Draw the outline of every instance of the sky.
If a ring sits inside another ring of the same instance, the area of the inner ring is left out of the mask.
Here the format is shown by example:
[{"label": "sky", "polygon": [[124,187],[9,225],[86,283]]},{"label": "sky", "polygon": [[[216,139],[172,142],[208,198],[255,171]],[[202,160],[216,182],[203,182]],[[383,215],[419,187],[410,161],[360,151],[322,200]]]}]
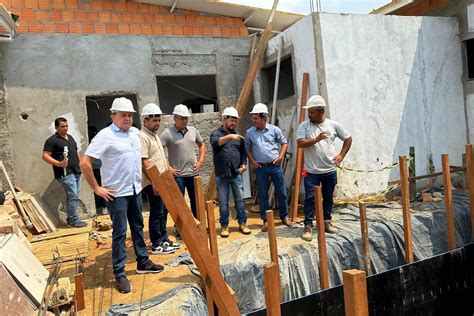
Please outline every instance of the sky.
[{"label": "sky", "polygon": [[[320,0],[322,9],[321,11],[326,12],[349,13],[368,13],[373,9],[380,7],[387,3],[391,2],[391,0]],[[280,0],[277,8],[279,11],[283,11],[304,14],[308,14],[310,11],[310,0]],[[274,0],[225,0],[225,2],[229,2],[271,9]],[[313,0],[314,4],[317,0]]]}]

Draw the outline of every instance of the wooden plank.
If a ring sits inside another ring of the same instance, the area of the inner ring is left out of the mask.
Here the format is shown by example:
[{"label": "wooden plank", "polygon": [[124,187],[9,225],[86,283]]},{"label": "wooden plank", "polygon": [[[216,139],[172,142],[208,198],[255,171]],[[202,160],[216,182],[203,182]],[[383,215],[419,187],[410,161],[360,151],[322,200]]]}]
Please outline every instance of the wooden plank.
[{"label": "wooden plank", "polygon": [[41,201],[39,197],[32,195],[31,197],[31,201],[34,206],[43,217],[48,224],[49,228],[50,227],[51,231],[55,231],[59,223],[55,216],[53,215],[49,209],[50,208],[45,208],[44,203],[41,203]]},{"label": "wooden plank", "polygon": [[75,293],[74,292],[76,304],[77,311],[80,311],[85,309],[84,288],[84,277],[82,273],[81,273],[74,275]]},{"label": "wooden plank", "polygon": [[[276,265],[279,272],[279,260],[277,247],[275,226],[273,212],[272,210],[267,210],[266,212],[268,229],[268,233],[270,253],[270,257],[272,262],[276,264]],[[277,285],[279,290],[279,301],[281,304],[282,300],[282,289],[280,279],[278,273],[278,281]]]},{"label": "wooden plank", "polygon": [[200,226],[202,230],[206,231],[206,206],[204,198],[203,183],[203,179],[201,176],[198,176],[194,177],[195,198],[197,217],[201,224]]},{"label": "wooden plank", "polygon": [[365,203],[361,202],[359,202],[360,221],[361,229],[361,236],[362,240],[363,252],[364,267],[367,274],[368,275],[372,275],[370,260],[369,242],[368,233],[368,226]]},{"label": "wooden plank", "polygon": [[[297,217],[298,199],[299,195],[301,178],[301,174],[303,166],[304,154],[304,149],[298,147],[297,150],[294,180],[293,196],[292,197],[290,213],[293,221],[296,221]],[[303,108],[306,104],[308,97],[307,98],[309,79],[309,73],[303,73],[302,88],[300,103],[300,110],[299,123],[303,123],[305,116],[305,109]]]},{"label": "wooden plank", "polygon": [[456,249],[456,234],[454,217],[452,201],[452,189],[451,174],[449,166],[449,154],[442,154],[442,158],[443,178],[445,199],[446,217],[447,228],[448,238],[448,249],[452,250]]},{"label": "wooden plank", "polygon": [[86,257],[89,252],[89,233],[82,233],[82,234],[63,237],[61,238],[61,242],[58,242],[58,240],[52,239],[45,240],[32,243],[33,253],[41,262],[44,265],[52,264],[53,260],[53,255],[56,248],[57,248],[61,256],[61,261],[68,261],[73,260],[78,256],[78,250],[81,257]]},{"label": "wooden plank", "polygon": [[47,240],[56,239],[60,237],[64,237],[86,233],[88,233],[92,231],[92,227],[93,221],[91,220],[84,220],[87,224],[87,226],[81,227],[79,228],[67,227],[60,228],[54,232],[49,233],[45,234],[35,235],[30,239],[30,242],[33,243],[39,242]]},{"label": "wooden plank", "polygon": [[409,186],[407,168],[407,160],[405,156],[399,156],[400,179],[401,191],[401,200],[403,212],[404,235],[405,249],[405,255],[407,263],[413,263],[412,235],[412,230],[410,209],[409,190]]},{"label": "wooden plank", "polygon": [[470,205],[471,223],[471,240],[474,241],[474,160],[473,145],[468,143],[465,147],[466,151],[466,161],[467,183],[469,194]]},{"label": "wooden plank", "polygon": [[155,165],[147,169],[153,184],[158,190],[185,243],[187,248],[200,272],[204,284],[209,288],[213,298],[219,310],[223,315],[240,315],[237,303],[224,280],[217,262],[209,249],[206,234],[196,226],[193,216],[180,191],[172,174],[168,171],[160,174]]},{"label": "wooden plank", "polygon": [[365,316],[369,315],[368,308],[367,286],[366,283],[366,275],[364,271],[356,270],[347,270],[343,272],[343,283],[344,301],[344,305],[345,315],[350,316]]},{"label": "wooden plank", "polygon": [[207,217],[209,233],[210,247],[211,252],[216,258],[218,265],[220,266],[218,251],[217,235],[216,230],[215,220],[214,213],[214,203],[211,201],[207,201],[206,203]]},{"label": "wooden plank", "polygon": [[280,303],[279,296],[278,284],[280,283],[280,279],[278,265],[273,262],[264,265],[264,275],[265,295],[266,311],[266,315],[273,316],[277,316],[281,315]]},{"label": "wooden plank", "polygon": [[314,186],[315,198],[315,213],[317,230],[318,242],[319,259],[320,269],[320,280],[321,288],[325,289],[329,288],[329,280],[328,265],[325,234],[324,219],[322,200],[321,186]]}]

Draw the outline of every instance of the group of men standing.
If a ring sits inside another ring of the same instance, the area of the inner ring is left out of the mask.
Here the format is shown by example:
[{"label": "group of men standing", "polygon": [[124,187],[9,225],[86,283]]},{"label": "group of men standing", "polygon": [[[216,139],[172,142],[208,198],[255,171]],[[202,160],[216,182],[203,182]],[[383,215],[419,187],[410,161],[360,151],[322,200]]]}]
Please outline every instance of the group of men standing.
[{"label": "group of men standing", "polygon": [[[112,124],[102,130],[93,138],[80,162],[74,139],[67,132],[67,121],[63,118],[58,118],[55,123],[57,133],[46,141],[42,158],[54,167],[55,176],[65,189],[67,200],[68,225],[79,227],[86,224],[77,217],[77,204],[81,171],[96,195],[106,199],[113,224],[112,257],[118,290],[124,293],[130,292],[131,287],[125,273],[126,251],[125,243],[128,219],[137,263],[137,273],[160,273],[164,267],[154,263],[149,259],[143,233],[143,219],[141,207],[141,191],[147,196],[150,208],[149,229],[152,253],[173,253],[180,245],[170,240],[166,231],[167,211],[160,196],[156,195],[146,173],[147,167],[155,165],[161,173],[168,170],[173,174],[182,194],[187,190],[193,214],[196,218],[194,178],[199,172],[204,162],[206,152],[204,142],[198,130],[188,124],[190,114],[186,105],[176,105],[173,112],[174,124],[168,127],[158,136],[162,112],[156,104],[146,104],[142,110],[143,125],[141,131],[132,126],[134,109],[131,101],[125,98],[118,98],[113,101],[111,109]],[[288,198],[282,166],[288,145],[287,141],[278,127],[268,123],[268,110],[265,104],[257,103],[250,113],[253,126],[247,130],[245,138],[236,132],[239,116],[236,108],[228,107],[222,113],[222,126],[211,132],[210,138],[213,154],[220,213],[221,237],[229,237],[229,198],[232,191],[240,233],[250,234],[243,196],[242,175],[247,168],[247,156],[255,170],[257,191],[259,199],[263,233],[268,230],[266,212],[269,208],[268,195],[271,180],[275,188],[279,207],[279,215],[283,224],[290,227],[292,223],[288,216]],[[305,182],[305,226],[302,238],[310,241],[314,210],[314,185],[322,184],[326,232],[336,232],[331,224],[332,196],[337,181],[336,166],[341,163],[350,148],[352,140],[348,132],[338,123],[324,117],[325,101],[319,96],[313,96],[307,102],[309,120],[302,123],[297,132],[298,146],[305,149],[305,168],[308,172]],[[102,185],[98,184],[94,176],[92,164],[97,159],[101,160]],[[336,136],[344,142],[339,154],[335,154],[334,143]],[[197,159],[194,151],[197,145],[199,155]],[[168,151],[168,160],[164,152],[165,146]],[[69,146],[69,151],[65,151],[63,146]]]}]

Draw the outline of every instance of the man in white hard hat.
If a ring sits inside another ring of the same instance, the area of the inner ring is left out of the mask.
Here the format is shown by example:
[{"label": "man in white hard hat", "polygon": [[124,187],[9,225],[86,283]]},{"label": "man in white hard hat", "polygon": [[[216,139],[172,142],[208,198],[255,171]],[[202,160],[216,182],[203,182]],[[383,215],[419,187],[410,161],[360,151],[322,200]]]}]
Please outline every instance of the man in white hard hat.
[{"label": "man in white hard hat", "polygon": [[[307,171],[307,175],[304,179],[305,193],[304,210],[305,216],[304,224],[305,224],[302,238],[307,241],[311,241],[312,237],[312,230],[314,214],[314,186],[321,185],[323,200],[325,231],[329,233],[336,233],[337,231],[331,223],[331,216],[333,204],[333,195],[335,187],[337,183],[337,174],[336,167],[341,164],[352,144],[352,137],[338,122],[325,118],[326,101],[320,95],[314,95],[308,99],[305,109],[307,109],[308,119],[300,124],[297,131],[297,139],[298,147],[304,148],[304,167]],[[336,137],[343,141],[342,150],[338,153],[336,152],[335,143]]]},{"label": "man in white hard hat", "polygon": [[[126,248],[127,218],[130,227],[133,245],[135,251],[137,264],[136,273],[158,273],[163,271],[163,266],[153,263],[149,258],[143,234],[143,220],[141,206],[141,184],[142,174],[141,151],[139,130],[132,126],[134,109],[131,100],[122,97],[114,99],[110,110],[113,123],[99,132],[90,143],[81,161],[81,166],[86,180],[96,194],[108,201],[108,207],[113,224],[112,257],[114,272],[119,292],[126,293],[131,292],[131,286],[126,276],[125,265],[127,257]],[[98,185],[93,173],[92,164],[95,159],[101,159],[102,163],[101,171],[102,181],[102,186]]]},{"label": "man in white hard hat", "polygon": [[169,240],[166,228],[167,218],[168,213],[160,196],[155,194],[151,182],[146,173],[146,169],[155,164],[161,174],[168,169],[168,163],[166,159],[161,141],[157,133],[160,126],[162,112],[158,105],[151,103],[143,107],[141,115],[143,119],[143,125],[140,132],[142,167],[143,171],[142,184],[144,194],[146,194],[150,209],[149,224],[149,234],[152,245],[151,252],[155,254],[165,254],[174,253],[176,249],[179,249],[179,244]]},{"label": "man in white hard hat", "polygon": [[221,237],[226,238],[229,236],[229,194],[232,193],[237,214],[237,218],[239,225],[239,230],[245,235],[252,233],[246,224],[247,220],[246,211],[241,192],[242,180],[242,174],[246,168],[246,154],[244,138],[235,131],[239,116],[237,110],[233,107],[226,107],[222,113],[223,125],[219,128],[211,132],[210,140],[213,151],[213,157],[218,195],[220,213]]},{"label": "man in white hard hat", "polygon": [[[174,107],[173,116],[174,114],[174,125],[166,128],[160,136],[161,141],[164,147],[167,147],[169,164],[169,169],[173,174],[183,196],[187,189],[193,215],[197,218],[195,198],[194,177],[197,176],[204,162],[205,156],[205,146],[202,138],[198,130],[192,126],[188,126],[188,120],[191,115],[186,105],[179,104]],[[197,146],[199,151],[199,158],[196,160],[195,151],[195,146]]]},{"label": "man in white hard hat", "polygon": [[268,231],[266,212],[269,208],[268,196],[268,192],[270,184],[269,177],[274,185],[278,200],[279,214],[282,221],[286,226],[291,226],[292,224],[288,217],[288,198],[281,164],[284,158],[288,146],[287,141],[278,127],[271,124],[267,123],[268,111],[266,104],[259,103],[255,105],[250,113],[252,122],[254,126],[247,130],[245,140],[246,148],[248,156],[255,170],[256,178],[256,184],[258,193],[260,209],[260,215],[263,222],[262,231]]}]

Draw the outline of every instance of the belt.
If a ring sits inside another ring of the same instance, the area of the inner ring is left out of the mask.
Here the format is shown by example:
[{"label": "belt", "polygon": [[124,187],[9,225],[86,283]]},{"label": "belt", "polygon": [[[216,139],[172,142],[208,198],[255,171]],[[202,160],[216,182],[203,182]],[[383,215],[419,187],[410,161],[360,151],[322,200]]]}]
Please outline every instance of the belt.
[{"label": "belt", "polygon": [[264,163],[260,162],[257,163],[259,164],[263,167],[267,167],[275,165],[273,163],[273,162]]}]

